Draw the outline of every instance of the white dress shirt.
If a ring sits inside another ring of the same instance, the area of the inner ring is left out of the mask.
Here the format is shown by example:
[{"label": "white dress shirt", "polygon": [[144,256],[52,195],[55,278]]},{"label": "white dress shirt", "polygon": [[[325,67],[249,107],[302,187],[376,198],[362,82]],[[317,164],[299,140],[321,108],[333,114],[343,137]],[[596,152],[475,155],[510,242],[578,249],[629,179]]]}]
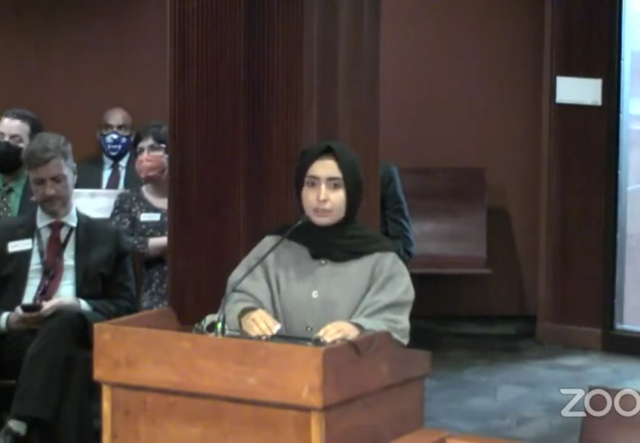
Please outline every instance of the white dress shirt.
[{"label": "white dress shirt", "polygon": [[[105,189],[112,171],[112,167],[115,162],[107,156],[103,156],[103,162],[102,185],[102,189]],[[118,165],[120,172],[120,181],[118,187],[120,190],[124,189],[124,185],[126,172],[126,167],[128,163],[130,155],[128,152],[127,155],[120,160]]]},{"label": "white dress shirt", "polygon": [[[63,272],[59,287],[53,298],[76,298],[75,241],[75,232],[78,222],[77,212],[74,206],[68,215],[60,220],[65,224],[61,231],[61,240],[63,242],[72,226],[74,230],[71,236],[64,252],[63,261]],[[37,249],[37,237],[34,236],[33,244],[35,250],[32,251],[29,273],[28,274],[26,288],[23,295],[22,304],[33,303],[37,291],[41,280],[43,271],[39,253]],[[35,235],[37,236],[39,231],[42,236],[42,240],[45,251],[51,233],[50,224],[55,220],[43,212],[38,208],[36,217],[37,231]],[[9,312],[4,312],[0,318],[0,331],[6,331]],[[83,310],[90,311],[92,307],[85,301],[80,298],[79,302]]]}]

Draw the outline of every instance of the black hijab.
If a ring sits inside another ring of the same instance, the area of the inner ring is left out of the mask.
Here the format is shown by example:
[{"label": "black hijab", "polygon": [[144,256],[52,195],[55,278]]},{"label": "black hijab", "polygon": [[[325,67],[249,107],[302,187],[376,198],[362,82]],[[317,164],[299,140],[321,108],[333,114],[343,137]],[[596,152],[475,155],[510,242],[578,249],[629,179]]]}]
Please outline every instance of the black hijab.
[{"label": "black hijab", "polygon": [[[335,262],[344,262],[356,259],[379,252],[396,252],[397,248],[390,240],[378,232],[359,224],[356,219],[363,195],[363,180],[358,159],[354,152],[346,146],[338,142],[320,142],[301,151],[295,175],[295,183],[296,195],[302,209],[301,195],[307,173],[312,164],[321,157],[327,155],[332,155],[335,159],[342,174],[346,193],[346,209],[344,218],[335,225],[325,227],[317,226],[309,220],[293,230],[287,238],[307,248],[313,259],[325,259]],[[285,225],[271,232],[272,235],[283,235],[292,225]]]}]

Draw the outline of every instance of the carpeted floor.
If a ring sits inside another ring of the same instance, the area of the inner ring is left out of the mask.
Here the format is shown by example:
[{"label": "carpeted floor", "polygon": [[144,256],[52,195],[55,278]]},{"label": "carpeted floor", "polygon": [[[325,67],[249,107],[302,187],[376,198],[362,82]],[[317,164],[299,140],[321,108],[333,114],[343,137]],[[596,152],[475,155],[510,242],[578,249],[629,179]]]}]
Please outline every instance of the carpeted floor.
[{"label": "carpeted floor", "polygon": [[539,345],[533,339],[449,337],[438,339],[436,344],[412,343],[412,347],[426,347],[433,352],[433,370],[426,384],[426,426],[445,429],[456,432],[517,439],[529,443],[578,443],[581,418],[564,418],[560,413],[572,397],[559,392],[560,388],[585,388],[598,386],[640,388],[640,358]]}]

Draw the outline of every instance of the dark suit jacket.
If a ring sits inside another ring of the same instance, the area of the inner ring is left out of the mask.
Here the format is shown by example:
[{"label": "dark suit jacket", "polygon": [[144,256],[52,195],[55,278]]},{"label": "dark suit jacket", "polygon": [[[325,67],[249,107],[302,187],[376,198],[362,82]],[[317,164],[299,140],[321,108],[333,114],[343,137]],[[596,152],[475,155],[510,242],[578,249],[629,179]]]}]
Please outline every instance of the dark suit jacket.
[{"label": "dark suit jacket", "polygon": [[398,254],[405,264],[408,264],[414,253],[414,242],[409,213],[406,201],[402,190],[402,186],[398,171],[396,167],[386,163],[382,163],[380,168],[381,178],[381,188],[380,192],[381,204],[381,233],[389,238],[396,243],[398,250]]},{"label": "dark suit jacket", "polygon": [[[78,166],[78,178],[76,184],[76,188],[81,189],[102,189],[102,183],[104,163],[102,155]],[[142,182],[135,168],[135,155],[131,153],[128,160],[125,171],[124,189],[132,189],[142,186]]]},{"label": "dark suit jacket", "polygon": [[31,199],[33,198],[32,191],[30,187],[29,179],[27,179],[24,186],[25,186],[22,194],[20,203],[18,211],[18,216],[25,215],[35,211],[37,207],[36,203]]},{"label": "dark suit jacket", "polygon": [[[78,223],[75,233],[75,244],[76,294],[91,306],[94,312],[106,319],[110,319],[134,313],[137,308],[134,277],[131,255],[126,248],[120,231],[105,221],[90,218],[78,212]],[[13,311],[22,301],[27,283],[32,253],[38,253],[35,244],[31,250],[8,253],[8,243],[15,240],[33,239],[36,231],[36,212],[23,216],[0,219],[0,312]]]}]

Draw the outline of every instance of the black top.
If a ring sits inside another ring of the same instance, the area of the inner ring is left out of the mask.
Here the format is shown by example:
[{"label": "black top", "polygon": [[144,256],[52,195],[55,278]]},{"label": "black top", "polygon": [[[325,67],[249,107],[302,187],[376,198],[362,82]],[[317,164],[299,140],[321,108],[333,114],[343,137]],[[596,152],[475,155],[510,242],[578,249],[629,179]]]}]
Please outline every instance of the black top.
[{"label": "black top", "polygon": [[[111,217],[112,222],[123,230],[126,244],[135,252],[144,253],[148,250],[148,238],[168,236],[168,214],[166,210],[156,207],[144,196],[141,187],[120,193],[115,202]],[[144,263],[144,273],[140,303],[140,310],[146,310],[164,307],[168,304],[167,287],[167,261],[162,257],[147,257]]]}]

